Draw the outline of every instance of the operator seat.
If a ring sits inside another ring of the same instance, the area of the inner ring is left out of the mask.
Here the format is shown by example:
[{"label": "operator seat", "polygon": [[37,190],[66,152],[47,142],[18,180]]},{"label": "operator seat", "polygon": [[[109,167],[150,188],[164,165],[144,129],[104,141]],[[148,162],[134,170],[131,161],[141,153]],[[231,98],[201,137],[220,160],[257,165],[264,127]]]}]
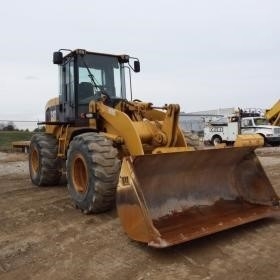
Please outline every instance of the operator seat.
[{"label": "operator seat", "polygon": [[79,100],[83,103],[87,101],[89,101],[89,99],[93,97],[93,87],[92,83],[88,82],[80,82],[78,88],[79,96]]}]

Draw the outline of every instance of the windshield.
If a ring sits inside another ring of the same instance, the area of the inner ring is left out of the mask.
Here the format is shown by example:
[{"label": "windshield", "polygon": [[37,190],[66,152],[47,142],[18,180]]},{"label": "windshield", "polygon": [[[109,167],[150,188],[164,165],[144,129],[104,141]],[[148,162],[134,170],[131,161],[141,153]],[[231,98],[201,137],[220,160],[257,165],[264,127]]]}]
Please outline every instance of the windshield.
[{"label": "windshield", "polygon": [[92,98],[96,94],[101,91],[104,91],[111,97],[125,98],[124,93],[124,89],[121,85],[123,69],[118,61],[117,57],[101,55],[92,54],[88,54],[82,57],[78,57],[78,89],[79,103],[82,104],[88,103]]},{"label": "windshield", "polygon": [[263,118],[254,118],[254,121],[256,126],[261,125],[270,125],[269,121],[267,119]]}]

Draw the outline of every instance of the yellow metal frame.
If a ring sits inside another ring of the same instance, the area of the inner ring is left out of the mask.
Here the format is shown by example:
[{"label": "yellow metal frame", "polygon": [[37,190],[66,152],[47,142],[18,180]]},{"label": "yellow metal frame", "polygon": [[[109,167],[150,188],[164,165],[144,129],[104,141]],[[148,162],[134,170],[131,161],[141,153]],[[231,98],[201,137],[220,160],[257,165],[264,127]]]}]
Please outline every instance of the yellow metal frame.
[{"label": "yellow metal frame", "polygon": [[[178,125],[178,119],[180,110],[179,105],[172,104],[164,107],[161,110],[153,108],[151,103],[122,101],[114,107],[106,106],[103,101],[91,101],[89,105],[89,113],[100,116],[98,126],[100,132],[117,144],[121,144],[128,150],[128,154],[133,155],[142,155],[146,153],[161,153],[185,151],[188,150],[184,138],[184,136]],[[97,120],[93,118],[89,120],[89,127],[76,127],[69,125],[46,125],[46,133],[55,135],[58,140],[58,157],[66,157],[67,150],[70,142],[74,135],[81,133],[86,130],[90,129],[97,131]],[[51,106],[58,105],[58,99],[54,98],[47,103],[46,110]],[[148,145],[149,149],[143,147]]]},{"label": "yellow metal frame", "polygon": [[270,109],[266,110],[265,117],[269,120],[271,124],[276,126],[280,126],[280,100],[278,100]]}]

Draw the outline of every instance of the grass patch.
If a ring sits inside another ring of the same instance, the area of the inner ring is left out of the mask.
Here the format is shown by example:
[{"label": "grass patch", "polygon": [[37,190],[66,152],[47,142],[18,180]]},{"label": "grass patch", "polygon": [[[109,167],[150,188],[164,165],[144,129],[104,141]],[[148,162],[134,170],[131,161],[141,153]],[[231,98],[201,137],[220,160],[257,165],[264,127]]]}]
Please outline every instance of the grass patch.
[{"label": "grass patch", "polygon": [[34,133],[33,132],[25,131],[0,131],[0,151],[11,151],[12,149],[12,142],[17,141],[29,141]]}]

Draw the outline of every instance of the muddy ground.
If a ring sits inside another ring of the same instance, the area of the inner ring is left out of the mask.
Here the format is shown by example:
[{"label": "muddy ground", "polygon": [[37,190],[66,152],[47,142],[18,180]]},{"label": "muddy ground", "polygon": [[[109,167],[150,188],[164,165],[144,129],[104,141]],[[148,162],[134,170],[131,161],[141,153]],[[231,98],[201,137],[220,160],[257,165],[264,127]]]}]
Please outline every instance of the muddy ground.
[{"label": "muddy ground", "polygon": [[[28,174],[27,161],[27,154],[10,154],[0,153],[0,279],[115,279],[202,279],[206,280],[213,279],[280,279],[280,218],[271,218],[259,221],[189,242],[165,249],[153,249],[137,242],[132,241],[124,234],[115,210],[100,215],[85,215],[74,208],[68,195],[66,187],[36,187],[31,184]],[[258,151],[259,156],[276,191],[280,195],[280,148],[265,148]]]}]

